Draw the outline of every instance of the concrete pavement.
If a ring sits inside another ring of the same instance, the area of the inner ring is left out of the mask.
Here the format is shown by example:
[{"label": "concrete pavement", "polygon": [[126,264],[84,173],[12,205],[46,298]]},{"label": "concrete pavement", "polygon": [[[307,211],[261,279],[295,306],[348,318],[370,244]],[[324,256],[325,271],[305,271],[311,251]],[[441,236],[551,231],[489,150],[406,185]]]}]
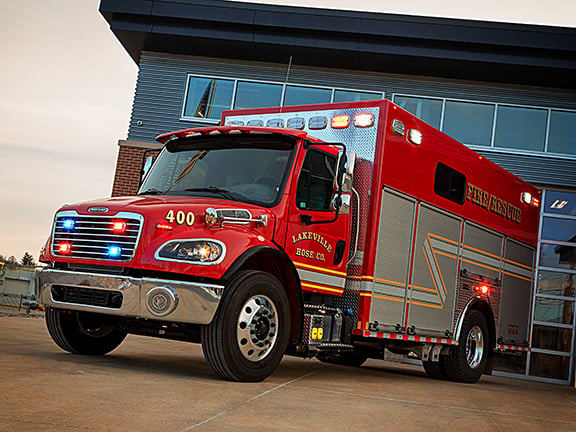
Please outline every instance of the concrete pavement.
[{"label": "concrete pavement", "polygon": [[359,369],[324,364],[317,361],[285,357],[276,373],[263,383],[231,383],[218,379],[206,364],[199,345],[129,335],[125,342],[111,354],[101,357],[76,356],[62,351],[51,341],[41,317],[0,315],[0,431],[115,431],[160,431],[173,432],[196,431],[302,431],[308,429],[319,431],[434,431],[576,431],[576,391],[568,387],[497,377],[485,377],[472,386],[428,379],[419,367],[370,360]]}]

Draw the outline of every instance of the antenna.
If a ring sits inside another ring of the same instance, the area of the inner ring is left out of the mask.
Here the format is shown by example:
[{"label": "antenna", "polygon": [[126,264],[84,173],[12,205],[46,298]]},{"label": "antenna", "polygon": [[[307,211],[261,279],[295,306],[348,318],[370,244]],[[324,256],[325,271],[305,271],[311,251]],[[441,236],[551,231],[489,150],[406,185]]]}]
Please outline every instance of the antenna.
[{"label": "antenna", "polygon": [[[290,70],[291,70],[292,58],[294,57],[290,56],[286,74],[284,90],[284,95],[285,93],[286,86],[289,80]],[[280,113],[282,113],[283,108],[284,104],[282,99],[280,110]]]}]

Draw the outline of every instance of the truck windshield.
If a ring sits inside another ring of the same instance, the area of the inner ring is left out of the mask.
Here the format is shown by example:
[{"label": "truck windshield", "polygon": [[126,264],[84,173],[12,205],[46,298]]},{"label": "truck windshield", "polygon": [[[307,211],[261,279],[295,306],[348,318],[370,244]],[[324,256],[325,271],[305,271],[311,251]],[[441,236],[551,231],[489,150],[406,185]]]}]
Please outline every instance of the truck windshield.
[{"label": "truck windshield", "polygon": [[275,205],[279,201],[293,157],[294,142],[287,136],[241,136],[223,135],[221,136],[191,137],[168,143],[159,155],[140,188],[138,195],[175,195],[215,197],[267,206]]}]

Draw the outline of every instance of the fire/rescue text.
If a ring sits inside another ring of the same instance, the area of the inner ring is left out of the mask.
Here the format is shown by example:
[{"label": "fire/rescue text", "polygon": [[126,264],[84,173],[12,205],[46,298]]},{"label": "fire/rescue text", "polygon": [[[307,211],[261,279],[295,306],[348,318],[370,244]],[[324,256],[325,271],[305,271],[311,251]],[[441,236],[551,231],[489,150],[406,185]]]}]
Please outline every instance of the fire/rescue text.
[{"label": "fire/rescue text", "polygon": [[501,199],[494,195],[471,184],[468,184],[467,189],[466,200],[471,202],[492,212],[519,224],[521,220],[521,209]]}]

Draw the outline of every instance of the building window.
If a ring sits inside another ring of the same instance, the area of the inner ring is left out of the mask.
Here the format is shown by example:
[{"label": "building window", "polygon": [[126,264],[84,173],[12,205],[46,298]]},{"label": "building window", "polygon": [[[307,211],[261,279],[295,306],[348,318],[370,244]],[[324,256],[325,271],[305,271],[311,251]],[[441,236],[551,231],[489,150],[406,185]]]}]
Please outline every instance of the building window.
[{"label": "building window", "polygon": [[495,147],[507,148],[525,150],[543,152],[545,147],[547,120],[548,110],[513,106],[498,106],[494,144]]},{"label": "building window", "polygon": [[576,153],[576,144],[572,132],[576,127],[576,111],[563,110],[540,107],[532,107],[476,101],[470,101],[395,94],[392,100],[398,105],[440,130],[466,145],[474,147],[489,147],[530,153],[535,152],[546,152],[575,157]]},{"label": "building window", "polygon": [[529,354],[529,363],[528,372],[531,376],[566,381],[573,375],[571,360],[573,354],[574,320],[576,301],[576,193],[556,191],[544,191],[544,200],[540,241],[540,254],[532,324],[532,350]]},{"label": "building window", "polygon": [[237,86],[236,96],[234,105],[234,109],[256,108],[280,106],[282,94],[282,85],[276,84],[256,82],[240,81]]},{"label": "building window", "polygon": [[478,146],[490,146],[493,127],[495,104],[483,104],[470,102],[456,101],[446,101],[443,128],[444,132],[459,141],[467,145]]},{"label": "building window", "polygon": [[206,78],[190,76],[188,80],[187,96],[185,101],[184,116],[189,117],[220,120],[222,111],[230,108],[234,89],[234,81],[230,80],[210,78]]},{"label": "building window", "polygon": [[286,87],[284,101],[283,106],[303,105],[329,103],[332,97],[332,89],[288,85]]},{"label": "building window", "polygon": [[334,102],[354,102],[370,100],[375,100],[382,99],[382,93],[367,92],[357,91],[343,90],[337,89],[334,93]]},{"label": "building window", "polygon": [[574,138],[574,131],[576,127],[576,112],[563,111],[555,110],[551,110],[550,117],[550,125],[547,151],[550,152],[576,155],[576,142]]},{"label": "building window", "polygon": [[398,105],[434,127],[440,129],[443,105],[443,100],[439,99],[414,97],[408,96],[394,96],[394,102]]}]

